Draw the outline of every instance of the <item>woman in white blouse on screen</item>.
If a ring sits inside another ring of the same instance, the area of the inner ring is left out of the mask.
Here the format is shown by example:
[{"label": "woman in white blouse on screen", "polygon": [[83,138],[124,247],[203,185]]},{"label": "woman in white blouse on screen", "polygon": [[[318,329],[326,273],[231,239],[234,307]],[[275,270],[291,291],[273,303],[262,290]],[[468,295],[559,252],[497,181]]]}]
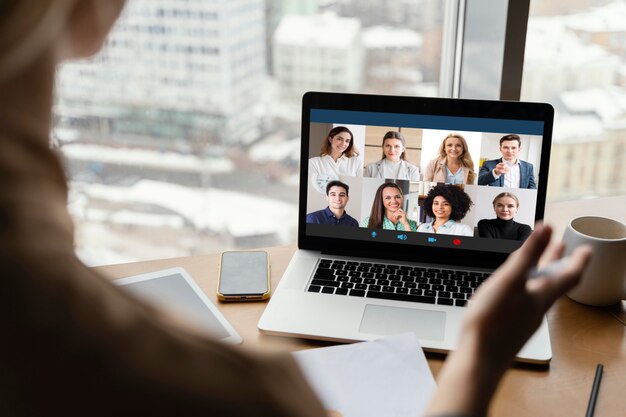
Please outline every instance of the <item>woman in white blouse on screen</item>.
[{"label": "woman in white blouse on screen", "polygon": [[309,159],[309,176],[315,188],[320,192],[325,194],[326,184],[333,180],[338,180],[340,175],[355,176],[362,176],[362,161],[358,156],[358,152],[354,146],[354,138],[352,133],[346,126],[335,126],[328,134],[321,147],[320,156]]}]

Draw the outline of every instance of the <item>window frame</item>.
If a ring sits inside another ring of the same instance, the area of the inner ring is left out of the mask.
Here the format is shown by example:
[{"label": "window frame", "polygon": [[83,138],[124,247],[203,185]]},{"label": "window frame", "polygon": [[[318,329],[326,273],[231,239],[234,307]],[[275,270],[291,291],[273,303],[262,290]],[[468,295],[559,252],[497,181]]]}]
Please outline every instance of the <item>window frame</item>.
[{"label": "window frame", "polygon": [[[487,99],[520,100],[526,37],[531,0],[446,0],[442,47],[442,61],[440,77],[440,95],[445,97]],[[487,15],[484,10],[490,10]]]}]

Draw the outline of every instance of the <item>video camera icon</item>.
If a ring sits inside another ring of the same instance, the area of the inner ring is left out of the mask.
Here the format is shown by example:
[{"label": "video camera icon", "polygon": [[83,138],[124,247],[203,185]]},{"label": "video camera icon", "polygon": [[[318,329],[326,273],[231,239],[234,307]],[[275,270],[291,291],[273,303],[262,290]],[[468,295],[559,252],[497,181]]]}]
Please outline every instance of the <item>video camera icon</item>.
[{"label": "video camera icon", "polygon": [[434,243],[438,240],[436,238],[432,237],[428,237],[427,241],[429,242],[427,243]]},{"label": "video camera icon", "polygon": [[408,236],[405,234],[398,234],[397,237],[398,240],[407,240]]}]

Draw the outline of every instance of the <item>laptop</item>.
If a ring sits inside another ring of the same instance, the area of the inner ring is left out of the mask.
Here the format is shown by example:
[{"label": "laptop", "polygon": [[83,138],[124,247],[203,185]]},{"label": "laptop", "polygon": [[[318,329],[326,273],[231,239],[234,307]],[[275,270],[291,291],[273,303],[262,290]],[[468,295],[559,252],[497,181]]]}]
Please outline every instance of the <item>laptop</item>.
[{"label": "laptop", "polygon": [[[298,237],[298,247],[258,324],[260,332],[267,334],[343,342],[365,341],[405,332],[415,332],[425,351],[444,353],[455,348],[464,312],[473,292],[507,257],[523,243],[524,237],[503,237],[486,232],[479,225],[496,222],[495,200],[502,192],[513,194],[518,203],[513,222],[527,233],[544,214],[554,110],[549,104],[519,102],[308,92],[303,96]],[[442,225],[436,233],[429,226],[437,215],[423,205],[433,187],[455,187],[468,196],[473,204],[447,233]],[[429,178],[429,164],[441,154],[443,140],[450,136],[462,137],[473,162],[475,178],[455,185],[462,175]],[[338,127],[348,128],[357,155],[343,166],[357,166],[357,170],[336,172],[331,167],[320,173],[319,157],[321,148],[331,130]],[[383,159],[383,136],[391,131],[399,132],[403,139],[406,162],[420,169],[417,175],[390,170],[372,177],[364,176],[365,166]],[[318,213],[329,205],[323,183],[337,179],[350,187],[345,212],[358,222],[328,222],[307,220],[307,214]],[[394,183],[405,215],[410,221],[407,227],[385,220],[376,227],[368,219],[387,212],[373,209],[383,198],[376,199],[377,191],[390,182]],[[508,135],[518,135],[520,168],[508,182],[485,177],[502,158],[500,139]],[[545,364],[551,360],[552,354],[545,316],[542,325],[517,355],[517,361]],[[529,185],[528,169],[533,177]]]}]

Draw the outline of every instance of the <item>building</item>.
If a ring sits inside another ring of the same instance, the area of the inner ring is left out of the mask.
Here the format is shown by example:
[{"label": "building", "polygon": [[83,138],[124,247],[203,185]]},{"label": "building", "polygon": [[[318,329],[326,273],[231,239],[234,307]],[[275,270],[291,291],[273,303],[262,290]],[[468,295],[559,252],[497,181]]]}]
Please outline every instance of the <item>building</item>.
[{"label": "building", "polygon": [[617,195],[626,193],[626,117],[626,88],[621,87],[601,88],[562,93],[558,101],[549,179],[549,191],[551,198],[555,200],[607,195]]},{"label": "building", "polygon": [[365,27],[377,26],[381,25],[405,28],[417,31],[423,33],[442,26],[443,22],[444,10],[447,2],[439,0],[401,0],[391,1],[369,0],[344,0],[332,5],[333,9],[343,16],[348,16],[358,18]]},{"label": "building", "polygon": [[247,142],[256,139],[255,122],[251,109],[257,101],[266,71],[264,2],[260,0],[237,0],[222,2],[163,0],[130,0],[101,53],[92,59],[66,65],[61,69],[57,82],[56,125],[64,132],[77,129],[86,131],[91,139],[97,142],[102,136],[119,144],[166,147],[197,152],[209,143]]},{"label": "building", "polygon": [[413,89],[423,84],[423,78],[420,69],[420,53],[423,42],[422,35],[410,29],[401,29],[388,26],[377,26],[364,29],[363,34],[363,41],[366,51],[367,58],[366,65],[366,91],[372,93],[397,94],[410,94]]},{"label": "building", "polygon": [[359,92],[363,86],[364,79],[365,49],[363,44],[361,24],[357,19],[339,17],[331,13],[304,16],[298,15],[285,16],[281,21],[274,35],[273,42],[273,64],[274,74],[286,99],[298,102],[301,98],[303,93],[310,90],[325,91]]},{"label": "building", "polygon": [[623,56],[626,52],[626,3],[622,1],[614,1],[602,7],[595,7],[589,12],[576,14],[568,17],[566,21],[567,27],[579,36],[584,41],[598,45],[612,52]]},{"label": "building", "polygon": [[524,79],[522,87],[522,95],[525,99],[533,101],[550,101],[556,99],[560,92],[610,86],[614,84],[617,72],[622,61],[619,56],[596,44],[586,42],[573,31],[567,28],[565,20],[561,17],[536,17],[529,21],[524,68]]},{"label": "building", "polygon": [[556,111],[549,181],[549,198],[555,200],[621,194],[626,193],[626,170],[623,163],[626,158],[626,92],[625,63],[626,5],[621,1],[604,3],[586,12],[577,12],[567,15],[532,18],[529,23],[521,98],[532,101],[546,101],[553,104]]},{"label": "building", "polygon": [[318,0],[300,0],[296,2],[289,0],[270,0],[265,2],[266,20],[266,33],[267,57],[269,73],[273,75],[272,60],[272,41],[273,35],[280,22],[284,16],[296,14],[299,15],[310,15],[317,14],[319,10]]}]

